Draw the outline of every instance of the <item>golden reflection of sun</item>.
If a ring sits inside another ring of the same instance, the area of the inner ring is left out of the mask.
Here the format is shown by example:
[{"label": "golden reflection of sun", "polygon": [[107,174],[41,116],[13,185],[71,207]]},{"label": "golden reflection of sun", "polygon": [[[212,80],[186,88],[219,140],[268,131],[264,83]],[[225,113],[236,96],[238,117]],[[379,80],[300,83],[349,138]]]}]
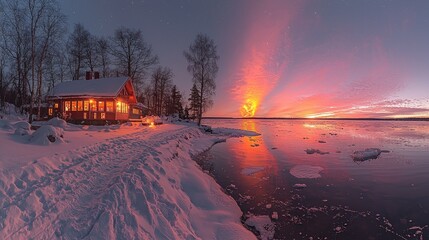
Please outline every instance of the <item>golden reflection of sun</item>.
[{"label": "golden reflection of sun", "polygon": [[253,117],[255,115],[256,109],[256,102],[253,100],[247,100],[245,104],[241,107],[240,112],[242,116],[243,117]]}]

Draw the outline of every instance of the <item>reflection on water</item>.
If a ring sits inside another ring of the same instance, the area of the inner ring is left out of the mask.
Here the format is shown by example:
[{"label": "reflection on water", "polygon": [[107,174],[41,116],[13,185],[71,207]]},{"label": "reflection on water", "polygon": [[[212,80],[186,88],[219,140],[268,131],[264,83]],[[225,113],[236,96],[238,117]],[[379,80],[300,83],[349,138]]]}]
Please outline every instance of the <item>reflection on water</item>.
[{"label": "reflection on water", "polygon": [[[230,139],[225,143],[216,145],[202,157],[206,167],[210,166],[212,173],[216,179],[237,201],[245,214],[266,215],[273,216],[274,211],[278,213],[278,219],[272,219],[276,224],[275,238],[280,239],[325,239],[412,239],[429,238],[429,228],[424,226],[429,225],[429,124],[425,122],[371,121],[275,120],[205,120],[207,125],[246,129],[259,132],[261,136]],[[291,175],[289,170],[296,165],[306,165],[322,167],[321,178],[312,179],[298,178]],[[352,152],[368,148],[378,148],[390,152],[383,152],[377,159],[361,162],[354,162],[351,157]],[[294,188],[294,184],[306,184],[305,188]]]}]

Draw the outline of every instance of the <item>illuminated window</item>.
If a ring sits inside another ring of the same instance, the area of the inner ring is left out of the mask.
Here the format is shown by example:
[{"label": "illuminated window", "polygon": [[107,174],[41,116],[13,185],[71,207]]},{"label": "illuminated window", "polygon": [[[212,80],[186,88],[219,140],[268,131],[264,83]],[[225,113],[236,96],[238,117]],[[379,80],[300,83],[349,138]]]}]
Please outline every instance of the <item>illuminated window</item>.
[{"label": "illuminated window", "polygon": [[87,114],[88,113],[84,112],[83,117],[85,119],[87,119]]},{"label": "illuminated window", "polygon": [[72,101],[71,104],[71,111],[77,111],[77,102],[76,101]]},{"label": "illuminated window", "polygon": [[83,103],[83,107],[84,111],[89,111],[89,101],[84,101]]},{"label": "illuminated window", "polygon": [[120,102],[119,107],[120,110],[118,111],[122,113],[126,113],[130,112],[128,110],[128,104],[126,103]]},{"label": "illuminated window", "polygon": [[93,119],[97,119],[97,113],[94,112],[93,115]]},{"label": "illuminated window", "polygon": [[101,113],[101,117],[99,118],[104,119],[105,119],[105,113],[103,113],[105,112]]},{"label": "illuminated window", "polygon": [[54,106],[55,109],[58,109],[58,103],[55,103]]},{"label": "illuminated window", "polygon": [[91,111],[97,111],[97,102],[96,101],[92,101],[91,103],[90,101],[91,107]]},{"label": "illuminated window", "polygon": [[71,110],[70,105],[70,101],[65,101],[65,111],[70,111]]},{"label": "illuminated window", "polygon": [[141,112],[139,109],[133,108],[132,112],[134,112],[132,113],[138,115],[142,113]]},{"label": "illuminated window", "polygon": [[128,113],[129,111],[129,105],[126,103],[118,101],[116,104],[116,111],[119,113]]},{"label": "illuminated window", "polygon": [[104,101],[99,101],[98,104],[98,111],[103,112],[105,111],[104,106]]},{"label": "illuminated window", "polygon": [[113,112],[114,111],[113,108],[113,102],[111,101],[106,101],[106,112]]},{"label": "illuminated window", "polygon": [[54,109],[50,108],[48,110],[48,115],[51,116],[52,116],[53,112],[53,110]]},{"label": "illuminated window", "polygon": [[83,102],[82,101],[78,101],[77,104],[77,110],[79,111],[83,111]]},{"label": "illuminated window", "polygon": [[121,102],[118,101],[116,104],[116,112],[119,112],[120,114],[121,110]]}]

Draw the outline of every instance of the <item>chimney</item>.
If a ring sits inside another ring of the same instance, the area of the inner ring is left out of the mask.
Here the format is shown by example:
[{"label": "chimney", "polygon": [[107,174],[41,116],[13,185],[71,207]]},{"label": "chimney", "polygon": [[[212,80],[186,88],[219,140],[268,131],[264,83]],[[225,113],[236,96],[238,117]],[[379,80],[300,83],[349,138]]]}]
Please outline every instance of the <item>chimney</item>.
[{"label": "chimney", "polygon": [[91,80],[92,78],[92,72],[87,71],[86,74],[86,80]]},{"label": "chimney", "polygon": [[95,72],[94,73],[94,79],[99,79],[100,75],[101,74],[97,71]]}]

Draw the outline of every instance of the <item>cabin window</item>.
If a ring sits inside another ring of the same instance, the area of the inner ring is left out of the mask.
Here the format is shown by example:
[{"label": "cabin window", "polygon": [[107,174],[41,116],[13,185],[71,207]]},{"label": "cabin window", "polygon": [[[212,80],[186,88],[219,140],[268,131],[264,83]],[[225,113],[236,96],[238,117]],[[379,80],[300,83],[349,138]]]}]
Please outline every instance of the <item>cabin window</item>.
[{"label": "cabin window", "polygon": [[71,104],[71,111],[77,111],[77,102],[76,101],[72,101]]},{"label": "cabin window", "polygon": [[93,119],[97,119],[97,113],[95,111],[93,114]]},{"label": "cabin window", "polygon": [[101,117],[99,118],[104,119],[106,118],[106,114],[103,112],[102,114],[101,112]]},{"label": "cabin window", "polygon": [[83,104],[84,111],[89,111],[89,101],[84,101]]},{"label": "cabin window", "polygon": [[121,113],[121,103],[119,100],[116,104],[116,112]]},{"label": "cabin window", "polygon": [[104,105],[104,101],[99,101],[98,104],[98,111],[103,112],[105,111]]},{"label": "cabin window", "polygon": [[121,102],[117,102],[117,112],[124,113],[128,113],[129,111],[128,109],[129,105],[127,103]]},{"label": "cabin window", "polygon": [[98,102],[94,101],[89,102],[91,103],[91,111],[97,111],[97,103]]},{"label": "cabin window", "polygon": [[83,102],[82,101],[78,101],[77,104],[77,110],[79,111],[83,111]]},{"label": "cabin window", "polygon": [[85,111],[83,114],[83,118],[86,119],[87,119],[87,113]]},{"label": "cabin window", "polygon": [[70,101],[65,101],[65,111],[70,111],[71,109],[70,105]]},{"label": "cabin window", "polygon": [[53,112],[53,110],[54,109],[50,108],[48,110],[48,115],[51,116],[52,116]]},{"label": "cabin window", "polygon": [[134,107],[132,111],[133,113],[133,114],[137,115],[141,114],[140,110],[135,108]]},{"label": "cabin window", "polygon": [[114,111],[113,106],[113,102],[111,101],[106,101],[106,112],[113,112]]},{"label": "cabin window", "polygon": [[55,103],[54,106],[55,109],[58,109],[58,105],[59,107],[58,103]]}]

